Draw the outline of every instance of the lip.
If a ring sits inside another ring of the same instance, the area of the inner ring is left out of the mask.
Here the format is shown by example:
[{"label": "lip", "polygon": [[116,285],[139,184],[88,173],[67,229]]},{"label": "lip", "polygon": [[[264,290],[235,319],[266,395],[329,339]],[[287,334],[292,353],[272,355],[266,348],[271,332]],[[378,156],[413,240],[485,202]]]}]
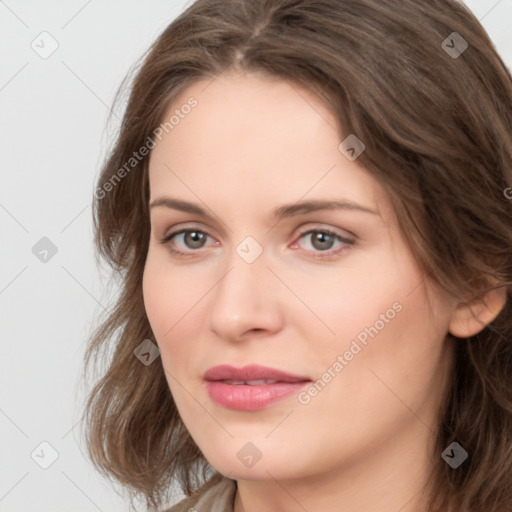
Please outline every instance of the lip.
[{"label": "lip", "polygon": [[[220,405],[229,409],[248,411],[263,409],[278,401],[282,400],[299,391],[305,386],[312,382],[310,377],[295,375],[277,369],[258,365],[250,365],[238,368],[228,365],[221,365],[210,368],[204,375],[207,390],[211,399]],[[274,380],[274,383],[250,385],[244,384],[231,384],[223,381],[227,380],[238,381],[261,380],[262,379]]]},{"label": "lip", "polygon": [[221,365],[213,367],[206,371],[203,378],[208,381],[233,380],[243,381],[264,379],[275,380],[281,382],[286,382],[290,383],[295,382],[310,381],[310,377],[290,374],[278,369],[253,364],[238,368],[228,365]]}]

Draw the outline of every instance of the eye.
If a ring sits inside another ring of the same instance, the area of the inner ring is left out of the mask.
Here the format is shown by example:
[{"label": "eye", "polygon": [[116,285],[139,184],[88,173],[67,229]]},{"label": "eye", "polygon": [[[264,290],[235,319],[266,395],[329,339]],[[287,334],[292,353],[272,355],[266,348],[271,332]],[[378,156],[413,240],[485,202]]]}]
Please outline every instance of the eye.
[{"label": "eye", "polygon": [[[300,233],[298,240],[309,240],[309,244],[306,244],[306,250],[313,253],[313,257],[318,258],[333,258],[349,247],[355,244],[355,241],[347,238],[329,229],[311,229]],[[179,257],[192,257],[197,255],[199,250],[205,247],[208,238],[213,238],[205,232],[195,228],[186,228],[173,232],[159,242],[166,245],[173,254]],[[299,243],[295,242],[291,247],[295,249]],[[338,247],[333,249],[337,241]],[[215,245],[220,244],[215,241]]]},{"label": "eye", "polygon": [[[332,258],[348,248],[348,246],[354,245],[355,241],[344,237],[334,231],[326,229],[311,229],[300,234],[299,239],[297,240],[305,239],[310,241],[309,246],[313,249],[306,249],[318,254],[313,254],[314,257],[323,258]],[[336,249],[331,249],[336,242],[340,244]],[[294,247],[298,244],[295,243],[293,247]]]},{"label": "eye", "polygon": [[[172,253],[182,256],[194,256],[196,251],[204,247],[206,242],[207,238],[211,238],[208,234],[198,229],[188,228],[190,229],[184,229],[171,233],[159,242],[166,245]],[[176,248],[177,245],[182,248]]]}]

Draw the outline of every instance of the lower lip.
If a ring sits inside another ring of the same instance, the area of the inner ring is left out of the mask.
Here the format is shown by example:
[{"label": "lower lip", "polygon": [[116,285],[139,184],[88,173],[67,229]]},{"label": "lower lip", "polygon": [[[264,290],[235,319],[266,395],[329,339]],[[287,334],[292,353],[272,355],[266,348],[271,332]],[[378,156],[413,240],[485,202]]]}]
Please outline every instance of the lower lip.
[{"label": "lower lip", "polygon": [[248,411],[263,409],[280,400],[282,400],[291,395],[299,392],[301,388],[311,383],[310,381],[305,381],[293,383],[288,383],[282,382],[273,384],[259,385],[234,385],[219,381],[206,381],[207,390],[213,401],[220,405],[229,409]]}]

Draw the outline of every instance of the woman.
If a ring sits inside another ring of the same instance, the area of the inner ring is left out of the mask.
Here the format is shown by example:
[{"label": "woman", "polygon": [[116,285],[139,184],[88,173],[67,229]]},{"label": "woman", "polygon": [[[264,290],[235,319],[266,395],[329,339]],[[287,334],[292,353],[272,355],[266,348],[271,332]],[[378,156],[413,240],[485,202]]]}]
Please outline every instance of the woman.
[{"label": "woman", "polygon": [[113,356],[87,403],[87,441],[92,462],[154,508],[168,506],[172,484],[177,482],[187,497],[168,511],[411,511],[502,512],[512,510],[512,324],[511,320],[512,248],[512,79],[482,27],[464,4],[449,0],[341,0],[198,0],[172,22],[151,48],[133,82],[120,134],[104,166],[94,195],[96,246],[123,281],[120,298],[91,341],[86,359],[110,346]]}]

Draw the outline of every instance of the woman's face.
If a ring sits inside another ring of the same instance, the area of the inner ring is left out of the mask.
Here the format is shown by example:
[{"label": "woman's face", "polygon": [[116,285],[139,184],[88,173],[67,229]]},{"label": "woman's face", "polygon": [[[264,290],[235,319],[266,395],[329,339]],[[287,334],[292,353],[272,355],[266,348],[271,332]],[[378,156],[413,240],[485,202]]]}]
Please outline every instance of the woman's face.
[{"label": "woman's face", "polygon": [[[414,452],[420,461],[425,454],[426,441],[437,422],[436,411],[448,380],[453,347],[444,340],[456,300],[430,283],[420,270],[400,232],[387,193],[353,156],[338,149],[342,141],[333,115],[315,95],[287,82],[254,74],[242,75],[227,73],[212,81],[196,82],[174,102],[165,120],[179,110],[172,129],[165,133],[150,154],[151,237],[143,281],[145,308],[160,351],[169,387],[183,421],[197,445],[215,468],[234,479],[301,478],[351,467],[374,458]],[[253,364],[295,375],[296,380],[271,373],[209,374],[214,381],[205,381],[205,372],[222,364],[238,369]],[[181,108],[192,95],[198,103],[192,108]]]}]

